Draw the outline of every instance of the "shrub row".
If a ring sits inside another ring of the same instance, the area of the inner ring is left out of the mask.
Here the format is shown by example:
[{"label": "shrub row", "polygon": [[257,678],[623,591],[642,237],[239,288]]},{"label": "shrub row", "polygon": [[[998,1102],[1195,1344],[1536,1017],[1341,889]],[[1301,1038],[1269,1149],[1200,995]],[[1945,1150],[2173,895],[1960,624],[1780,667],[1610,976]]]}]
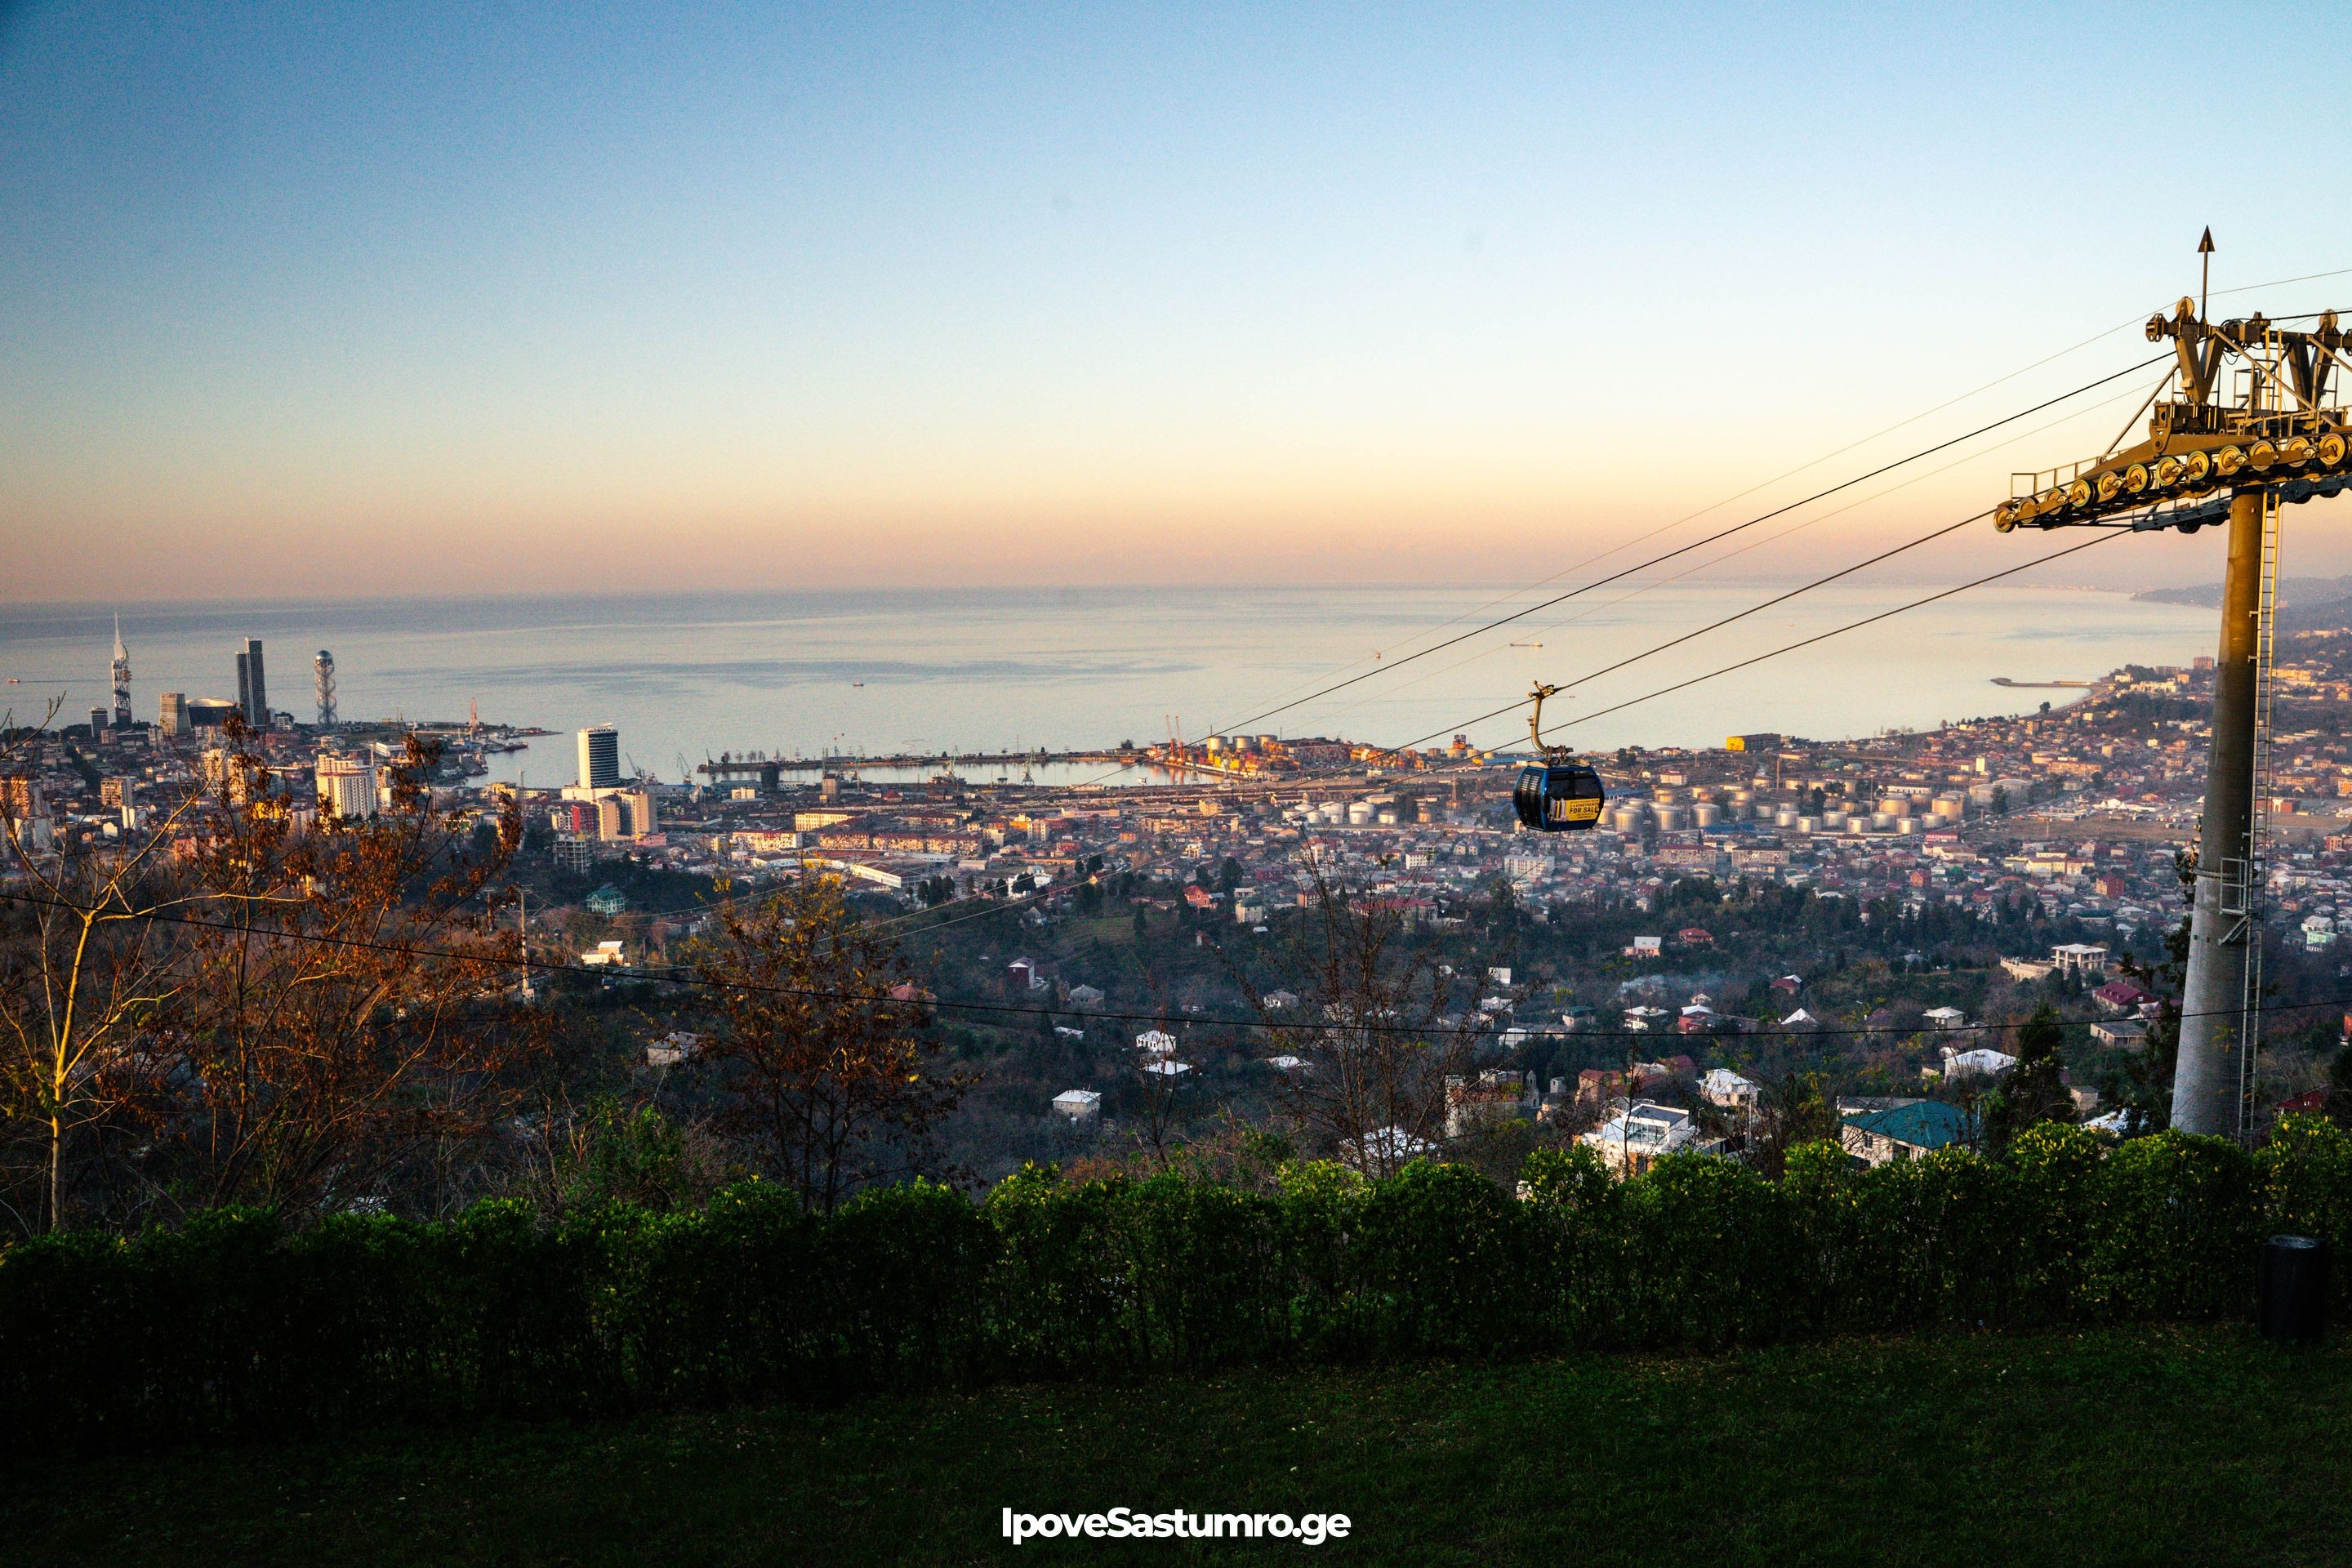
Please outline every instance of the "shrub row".
[{"label": "shrub row", "polygon": [[0,1256],[0,1431],[25,1444],[116,1448],[390,1420],[590,1415],[647,1407],[837,1398],[861,1390],[1287,1362],[1504,1355],[1584,1347],[1718,1346],[1837,1331],[2244,1315],[2250,1310],[2258,1238],[2285,1229],[2352,1244],[2352,1137],[2305,1117],[2252,1156],[2224,1141],[2165,1134],[2109,1148],[2074,1128],[2034,1128],[2000,1161],[1957,1152],[1862,1173],[1828,1144],[1799,1150],[1777,1184],[1724,1160],[1679,1156],[1618,1184],[1584,1151],[1533,1156],[1516,1198],[1467,1168],[1425,1163],[1373,1184],[1328,1164],[1293,1167],[1273,1194],[1166,1177],[1071,1184],[1030,1167],[978,1204],[924,1183],[872,1193],[823,1218],[761,1184],[733,1188],[694,1214],[609,1208],[549,1227],[515,1205],[488,1204],[447,1225],[346,1215],[293,1233],[262,1212],[226,1210],[131,1239],[79,1234],[26,1241]]}]

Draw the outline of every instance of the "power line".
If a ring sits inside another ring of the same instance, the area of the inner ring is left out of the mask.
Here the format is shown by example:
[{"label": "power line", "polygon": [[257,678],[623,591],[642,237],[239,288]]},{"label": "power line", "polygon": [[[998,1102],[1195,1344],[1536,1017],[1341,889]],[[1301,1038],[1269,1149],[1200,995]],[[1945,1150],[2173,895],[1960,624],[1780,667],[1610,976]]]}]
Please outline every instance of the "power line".
[{"label": "power line", "polygon": [[[940,1010],[1045,1018],[1077,1017],[1109,1022],[1188,1025],[1198,1027],[1321,1032],[1342,1030],[1378,1035],[1426,1036],[1435,1031],[1426,1026],[1354,1021],[1342,1024],[1306,1019],[1186,1017],[1163,1011],[1138,1012],[1041,1007],[972,999],[942,998],[928,994],[908,1002]],[[275,928],[257,928],[156,910],[133,910],[118,917],[208,930],[265,941],[279,941],[500,967],[523,962],[489,954]],[[698,989],[785,995],[806,1000],[878,1004],[901,1001],[887,994],[716,980],[682,966],[664,966],[662,971],[631,970],[625,979]],[[1742,1039],[1800,1038],[1885,1036],[1898,1031],[1866,1026],[1743,1030],[1728,1037]],[[2352,1006],[2352,994],[2304,1003],[2259,1003],[2257,1011],[2281,1013]],[[609,980],[614,977],[608,968],[533,959],[533,964],[541,973],[570,973]],[[1,900],[89,913],[89,909],[68,900],[16,892],[0,892]],[[1662,1038],[1655,1031],[1579,1029],[1562,1031],[1580,1038]],[[2008,1025],[1978,1025],[1942,1033],[1980,1034],[2015,1026]],[[2215,1010],[2210,1016],[2242,1016],[2242,1007]],[[2173,1013],[2174,1019],[2210,1016],[2205,1013]],[[2061,1024],[2090,1024],[2096,1019],[2062,1019]]]},{"label": "power line", "polygon": [[2076,388],[1852,478],[1798,500],[1461,633],[1408,655],[1221,727],[1225,730],[1240,730],[1507,625],[1753,527],[2037,413],[2127,375],[2135,374],[2172,356],[2161,354],[2102,377]]}]

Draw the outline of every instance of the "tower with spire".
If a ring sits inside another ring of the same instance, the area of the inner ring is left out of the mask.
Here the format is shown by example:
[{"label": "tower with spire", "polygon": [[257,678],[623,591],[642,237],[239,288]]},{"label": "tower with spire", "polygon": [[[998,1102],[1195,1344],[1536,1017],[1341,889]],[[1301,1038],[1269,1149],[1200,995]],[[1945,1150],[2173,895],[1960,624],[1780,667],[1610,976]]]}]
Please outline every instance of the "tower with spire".
[{"label": "tower with spire", "polygon": [[132,722],[131,694],[131,669],[117,612],[114,618],[114,637],[110,673],[112,697],[111,727],[120,730],[129,729]]}]

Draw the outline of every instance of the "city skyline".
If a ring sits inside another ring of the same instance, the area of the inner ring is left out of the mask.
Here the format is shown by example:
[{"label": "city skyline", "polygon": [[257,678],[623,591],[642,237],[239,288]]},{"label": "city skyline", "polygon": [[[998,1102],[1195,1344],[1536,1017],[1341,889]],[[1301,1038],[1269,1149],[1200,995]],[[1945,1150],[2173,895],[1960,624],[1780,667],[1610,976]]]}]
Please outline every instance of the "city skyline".
[{"label": "city skyline", "polygon": [[[654,34],[620,12],[483,23],[192,9],[101,27],[70,8],[26,6],[1,27],[0,268],[18,311],[0,337],[0,515],[18,555],[17,599],[203,598],[252,591],[251,554],[267,550],[274,595],[1131,582],[1525,580],[1743,492],[1759,509],[2147,357],[2136,321],[2193,286],[2198,228],[2217,232],[2216,290],[2330,271],[2352,257],[2352,219],[2301,192],[2299,163],[2249,166],[2233,143],[2179,137],[2172,105],[2118,66],[2041,93],[2052,58],[2114,58],[2144,14],[1923,18],[1565,14],[1154,14],[974,26],[944,13],[705,11]],[[2129,415],[2137,386],[1801,531],[1738,568],[1797,572],[1871,538],[1970,512],[2008,492],[2008,471],[2095,451]],[[2340,110],[2255,99],[2239,126],[2256,143],[2326,142]],[[2180,581],[2212,574],[2203,548],[2102,565],[2107,582]],[[2243,303],[2282,313],[2352,300],[2337,277],[2266,289]],[[2310,9],[2240,29],[2249,48],[2283,48],[2321,35],[2327,14]],[[2076,344],[2082,348],[1822,465],[1799,467]],[[2314,531],[2300,561],[2342,569]]]},{"label": "city skyline", "polygon": [[27,1457],[5,1514],[29,1561],[969,1561],[1004,1542],[1281,1542],[1380,1561],[1844,1561],[1888,1541],[1938,1562],[2285,1561],[2352,1533],[2352,1499],[2311,1460],[2340,1432],[2352,1210],[2352,235],[2328,176],[2347,111],[2326,91],[2227,89],[2336,51],[2335,8],[1440,5],[409,5],[0,0],[0,1433]]}]

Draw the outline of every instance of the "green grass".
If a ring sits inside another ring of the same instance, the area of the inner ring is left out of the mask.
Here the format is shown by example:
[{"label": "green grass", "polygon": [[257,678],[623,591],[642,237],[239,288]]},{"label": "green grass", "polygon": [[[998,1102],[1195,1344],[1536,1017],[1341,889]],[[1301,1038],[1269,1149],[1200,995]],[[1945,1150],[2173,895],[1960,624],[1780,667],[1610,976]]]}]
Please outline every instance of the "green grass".
[{"label": "green grass", "polygon": [[[832,1411],[783,1409],[650,1417],[578,1426],[496,1426],[12,1468],[0,1500],[0,1556],[41,1563],[730,1563],[1096,1560],[1613,1563],[2331,1562],[2352,1554],[2352,1350],[2287,1355],[2229,1328],[1847,1342],[1700,1358],[1580,1357],[1549,1363],[1155,1381],[1134,1387],[1028,1387],[866,1401]],[[999,1539],[999,1510],[1086,1511],[1123,1504],[1140,1510],[1349,1512],[1355,1531],[1344,1544],[1032,1542],[1015,1551]]]}]

